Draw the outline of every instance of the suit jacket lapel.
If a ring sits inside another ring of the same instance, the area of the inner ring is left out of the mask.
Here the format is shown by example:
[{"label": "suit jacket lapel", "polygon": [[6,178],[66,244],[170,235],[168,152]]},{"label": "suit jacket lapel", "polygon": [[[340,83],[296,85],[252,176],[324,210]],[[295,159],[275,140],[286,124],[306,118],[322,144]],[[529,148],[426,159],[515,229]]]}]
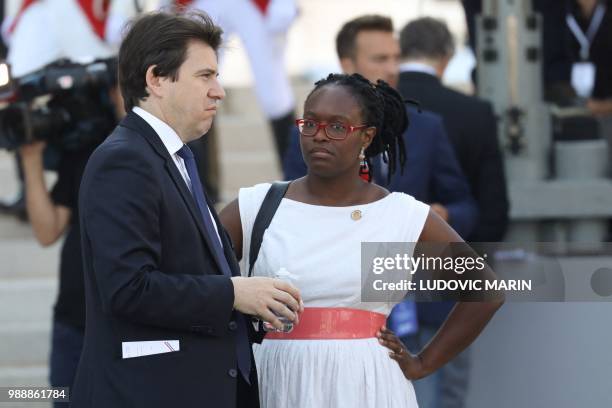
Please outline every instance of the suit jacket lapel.
[{"label": "suit jacket lapel", "polygon": [[218,259],[217,253],[213,247],[213,239],[218,239],[215,237],[210,237],[207,233],[203,225],[202,216],[198,207],[182,176],[180,174],[174,163],[171,160],[166,162],[166,167],[179,191],[191,214],[207,246],[222,274],[224,270],[220,259]]},{"label": "suit jacket lapel", "polygon": [[[158,154],[165,159],[165,167],[189,210],[195,223],[218,267],[222,274],[224,270],[221,263],[216,254],[211,239],[216,239],[216,237],[211,237],[207,234],[202,221],[200,211],[196,203],[183,178],[176,167],[166,148],[159,137],[146,121],[136,114],[130,111],[120,124],[136,131],[146,139],[156,152]],[[214,213],[211,206],[211,212]]]}]

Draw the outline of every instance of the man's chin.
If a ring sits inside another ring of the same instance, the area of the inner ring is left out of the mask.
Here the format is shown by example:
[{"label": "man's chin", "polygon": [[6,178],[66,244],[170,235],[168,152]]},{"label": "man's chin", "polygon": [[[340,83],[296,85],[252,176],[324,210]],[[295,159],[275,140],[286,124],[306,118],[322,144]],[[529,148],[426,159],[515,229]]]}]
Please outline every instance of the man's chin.
[{"label": "man's chin", "polygon": [[208,126],[203,127],[202,132],[202,136],[206,136],[204,135],[208,134],[212,127],[212,120],[208,125]]},{"label": "man's chin", "polygon": [[202,125],[198,130],[198,135],[194,138],[197,139],[198,139],[204,136],[209,133],[209,132],[212,127],[212,119],[211,119],[202,124]]}]

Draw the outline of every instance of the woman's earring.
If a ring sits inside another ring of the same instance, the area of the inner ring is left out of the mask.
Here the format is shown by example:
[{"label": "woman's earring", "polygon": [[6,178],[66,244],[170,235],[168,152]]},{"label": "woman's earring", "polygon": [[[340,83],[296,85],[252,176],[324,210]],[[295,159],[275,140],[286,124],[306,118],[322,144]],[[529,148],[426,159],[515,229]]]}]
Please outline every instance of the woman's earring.
[{"label": "woman's earring", "polygon": [[365,147],[362,147],[362,148],[358,157],[359,157],[360,161],[360,165],[359,176],[365,181],[370,182],[371,180],[370,172],[367,160],[366,161],[365,151]]}]

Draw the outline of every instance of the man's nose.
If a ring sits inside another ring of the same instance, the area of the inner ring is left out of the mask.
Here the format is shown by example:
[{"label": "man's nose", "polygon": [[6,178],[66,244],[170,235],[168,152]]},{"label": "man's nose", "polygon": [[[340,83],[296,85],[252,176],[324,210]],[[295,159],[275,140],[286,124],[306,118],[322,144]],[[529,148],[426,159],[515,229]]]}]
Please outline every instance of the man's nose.
[{"label": "man's nose", "polygon": [[386,68],[387,76],[389,77],[393,77],[398,75],[399,73],[399,63],[395,61],[390,61],[386,64]]},{"label": "man's nose", "polygon": [[220,100],[224,99],[226,94],[223,88],[218,80],[216,80],[214,85],[209,89],[208,96],[213,99]]}]

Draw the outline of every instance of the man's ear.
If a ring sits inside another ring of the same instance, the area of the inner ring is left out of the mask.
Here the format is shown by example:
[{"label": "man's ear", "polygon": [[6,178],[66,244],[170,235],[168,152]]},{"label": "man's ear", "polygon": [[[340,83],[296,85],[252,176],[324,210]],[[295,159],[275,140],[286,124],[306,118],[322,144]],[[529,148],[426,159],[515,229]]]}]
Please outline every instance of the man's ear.
[{"label": "man's ear", "polygon": [[154,70],[155,72],[156,65],[150,65],[147,69],[145,76],[146,85],[146,89],[150,95],[154,95],[158,97],[162,96],[163,92],[163,85],[166,78],[155,75]]},{"label": "man's ear", "polygon": [[439,78],[442,78],[450,61],[451,60],[453,55],[449,55],[449,56],[442,57],[438,62],[436,68],[437,74]]},{"label": "man's ear", "polygon": [[340,59],[340,63],[342,71],[347,74],[352,74],[356,72],[355,62],[354,62],[352,58],[346,57]]}]

